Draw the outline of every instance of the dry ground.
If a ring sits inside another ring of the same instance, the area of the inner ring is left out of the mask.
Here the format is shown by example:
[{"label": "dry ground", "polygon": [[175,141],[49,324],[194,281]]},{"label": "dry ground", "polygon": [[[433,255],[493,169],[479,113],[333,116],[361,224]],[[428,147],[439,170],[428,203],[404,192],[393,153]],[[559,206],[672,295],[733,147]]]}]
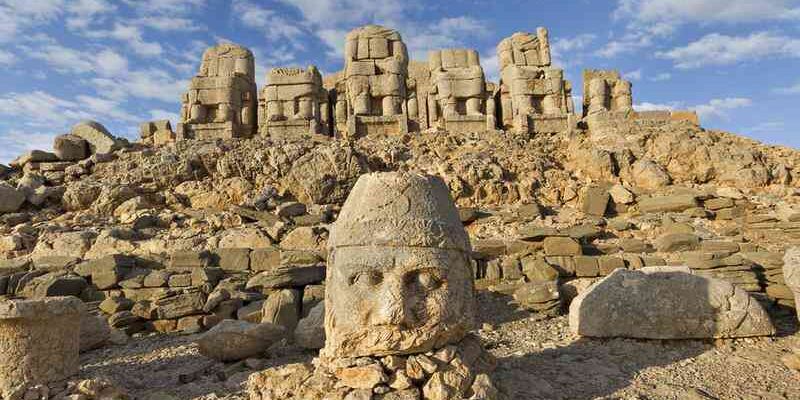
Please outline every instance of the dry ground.
[{"label": "dry ground", "polygon": [[[800,399],[800,373],[788,369],[780,361],[780,357],[800,345],[797,323],[790,313],[778,313],[775,319],[780,331],[776,337],[733,340],[699,341],[650,341],[623,339],[599,340],[578,338],[570,333],[566,317],[547,318],[516,309],[508,304],[506,297],[481,291],[479,299],[483,324],[478,333],[498,359],[497,381],[500,386],[515,399],[660,399],[775,399]],[[130,339],[127,345],[111,346],[82,355],[82,376],[105,376],[126,389],[138,399],[155,400],[188,399],[244,399],[242,384],[253,369],[312,359],[314,354],[293,347],[279,346],[269,352],[266,358],[228,365],[211,361],[200,355],[192,342],[195,336],[161,336]]]}]

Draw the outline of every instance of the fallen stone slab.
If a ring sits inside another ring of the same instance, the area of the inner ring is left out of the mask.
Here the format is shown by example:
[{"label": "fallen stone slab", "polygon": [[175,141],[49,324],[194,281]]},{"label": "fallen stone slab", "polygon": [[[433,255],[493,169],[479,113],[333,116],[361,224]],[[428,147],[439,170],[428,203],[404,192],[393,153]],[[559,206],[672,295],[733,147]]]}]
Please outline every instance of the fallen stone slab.
[{"label": "fallen stone slab", "polygon": [[648,267],[635,271],[619,269],[577,296],[570,306],[569,323],[573,332],[582,336],[595,337],[621,337],[651,339],[686,339],[746,337],[771,335],[776,333],[768,315],[761,305],[745,291],[725,281],[691,274],[688,267]]},{"label": "fallen stone slab", "polygon": [[269,323],[255,324],[239,320],[225,319],[200,337],[197,342],[201,355],[220,361],[236,361],[259,355],[288,334],[284,327]]},{"label": "fallen stone slab", "polygon": [[687,195],[677,195],[654,197],[640,199],[638,204],[639,210],[643,213],[674,212],[681,212],[688,209],[698,207],[699,204],[695,196],[686,194]]}]

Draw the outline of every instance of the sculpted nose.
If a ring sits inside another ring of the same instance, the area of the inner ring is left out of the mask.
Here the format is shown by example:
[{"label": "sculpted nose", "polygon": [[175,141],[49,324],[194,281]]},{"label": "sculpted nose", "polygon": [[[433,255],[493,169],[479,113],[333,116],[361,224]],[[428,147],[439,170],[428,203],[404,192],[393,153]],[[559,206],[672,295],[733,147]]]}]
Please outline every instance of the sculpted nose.
[{"label": "sculpted nose", "polygon": [[408,307],[404,299],[401,285],[397,284],[384,285],[381,291],[375,313],[373,315],[373,325],[392,325],[403,326],[408,325],[412,322]]}]

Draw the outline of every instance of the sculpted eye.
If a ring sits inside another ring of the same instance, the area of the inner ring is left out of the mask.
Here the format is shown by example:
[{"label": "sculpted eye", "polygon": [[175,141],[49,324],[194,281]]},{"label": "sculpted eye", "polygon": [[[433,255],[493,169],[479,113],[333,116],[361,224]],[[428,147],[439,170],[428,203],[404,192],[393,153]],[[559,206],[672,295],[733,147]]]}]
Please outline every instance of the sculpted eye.
[{"label": "sculpted eye", "polygon": [[349,278],[349,283],[351,286],[358,285],[366,287],[370,287],[379,285],[383,280],[383,275],[378,271],[362,271],[364,272],[353,273]]},{"label": "sculpted eye", "polygon": [[423,270],[419,271],[416,271],[407,277],[407,283],[414,286],[426,291],[431,291],[439,288],[442,284],[442,279],[435,272],[428,270]]}]

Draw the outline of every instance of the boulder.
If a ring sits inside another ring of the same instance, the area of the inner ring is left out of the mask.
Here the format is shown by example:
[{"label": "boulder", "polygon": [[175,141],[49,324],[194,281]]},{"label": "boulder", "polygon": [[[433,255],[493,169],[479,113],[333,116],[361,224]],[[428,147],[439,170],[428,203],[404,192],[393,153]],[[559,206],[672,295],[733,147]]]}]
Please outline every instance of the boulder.
[{"label": "boulder", "polygon": [[81,316],[80,333],[80,351],[82,352],[92,350],[101,347],[110,339],[111,333],[111,329],[105,317],[94,315],[88,312],[83,312]]},{"label": "boulder", "polygon": [[287,336],[287,332],[284,327],[269,323],[254,324],[244,321],[227,319],[222,321],[200,337],[197,342],[200,353],[205,356],[220,361],[235,361],[257,356],[265,351],[271,346]]},{"label": "boulder", "polygon": [[281,288],[296,287],[320,283],[325,280],[325,265],[301,265],[299,266],[282,266],[272,270],[259,273],[252,277],[247,283],[246,289],[265,288]]},{"label": "boulder", "polygon": [[768,315],[761,305],[745,291],[725,281],[691,274],[688,267],[646,267],[637,271],[618,269],[576,297],[570,306],[569,324],[572,330],[579,335],[593,337],[621,337],[651,339],[680,339],[729,338],[771,335],[776,333]]},{"label": "boulder", "polygon": [[782,267],[785,284],[791,291],[793,293],[798,317],[800,319],[800,247],[792,247],[787,250],[784,256],[784,262]]},{"label": "boulder", "polygon": [[55,137],[53,145],[54,153],[59,160],[66,161],[76,161],[84,159],[89,156],[89,146],[86,140],[77,136],[69,134],[63,134]]},{"label": "boulder", "polygon": [[522,307],[529,310],[549,315],[555,315],[559,313],[561,308],[560,296],[557,281],[550,281],[548,282],[531,282],[522,284],[513,294],[514,300]]},{"label": "boulder", "polygon": [[115,137],[109,133],[107,129],[100,123],[93,121],[83,121],[72,128],[71,135],[84,139],[88,144],[91,153],[110,153],[125,146],[125,141]]},{"label": "boulder", "polygon": [[0,213],[16,212],[22,205],[26,199],[24,194],[13,187],[5,183],[0,183]]},{"label": "boulder", "polygon": [[324,323],[325,307],[324,302],[318,302],[311,310],[306,317],[299,321],[294,331],[294,340],[296,344],[304,348],[315,350],[323,348],[325,341],[325,332]]},{"label": "boulder", "polygon": [[12,167],[21,168],[29,163],[52,162],[59,161],[58,157],[52,153],[40,150],[31,150],[18,157],[14,160],[9,163]]}]

